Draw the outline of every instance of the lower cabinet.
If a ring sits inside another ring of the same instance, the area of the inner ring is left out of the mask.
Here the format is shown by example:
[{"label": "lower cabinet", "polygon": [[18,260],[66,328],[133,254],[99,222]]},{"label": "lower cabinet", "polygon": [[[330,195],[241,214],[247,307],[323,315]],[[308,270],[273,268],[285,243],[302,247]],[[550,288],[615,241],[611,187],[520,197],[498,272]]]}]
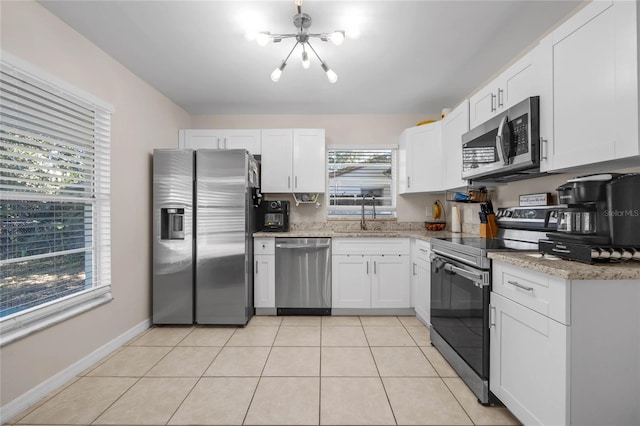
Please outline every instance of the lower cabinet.
[{"label": "lower cabinet", "polygon": [[[411,308],[411,286],[409,273],[410,269],[409,240],[393,238],[389,239],[333,239],[332,274],[332,308]],[[376,250],[381,254],[373,254]]]},{"label": "lower cabinet", "polygon": [[254,277],[254,308],[275,308],[275,240],[272,238],[256,238],[254,241],[254,263],[253,267]]},{"label": "lower cabinet", "polygon": [[493,277],[490,307],[490,389],[524,425],[640,425],[640,362],[640,279],[614,280],[568,280],[493,260]]},{"label": "lower cabinet", "polygon": [[431,287],[430,250],[430,243],[419,240],[415,240],[412,250],[411,278],[413,293],[412,300],[416,315],[423,323],[430,324]]}]

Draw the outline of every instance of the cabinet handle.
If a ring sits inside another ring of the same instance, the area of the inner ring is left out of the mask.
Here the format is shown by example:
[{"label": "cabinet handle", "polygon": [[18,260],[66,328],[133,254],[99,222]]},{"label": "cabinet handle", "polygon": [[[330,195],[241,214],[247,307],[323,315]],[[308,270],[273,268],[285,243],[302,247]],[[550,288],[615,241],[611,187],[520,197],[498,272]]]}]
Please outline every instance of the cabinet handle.
[{"label": "cabinet handle", "polygon": [[374,268],[374,274],[377,274],[377,270],[376,266],[377,262],[375,261],[373,262]]},{"label": "cabinet handle", "polygon": [[548,158],[548,140],[545,138],[541,137],[540,139],[542,147],[541,148],[541,160],[547,160]]},{"label": "cabinet handle", "polygon": [[416,276],[416,264],[415,262],[413,263],[412,274],[414,276]]},{"label": "cabinet handle", "polygon": [[496,111],[496,107],[495,103],[496,95],[492,93],[491,94],[491,112],[495,112]]},{"label": "cabinet handle", "polygon": [[255,270],[256,274],[259,272],[258,267],[259,262],[257,261],[255,262],[256,264]]},{"label": "cabinet handle", "polygon": [[217,149],[222,149],[221,146],[221,142],[220,138],[217,138]]},{"label": "cabinet handle", "polygon": [[225,137],[223,141],[223,148],[226,149],[227,149],[227,138]]},{"label": "cabinet handle", "polygon": [[409,176],[407,176],[407,188],[410,188],[411,186],[411,177]]},{"label": "cabinet handle", "polygon": [[298,184],[298,179],[297,174],[294,179],[294,186],[297,190]]},{"label": "cabinet handle", "polygon": [[366,272],[368,276],[369,273],[369,261],[367,261],[366,264]]},{"label": "cabinet handle", "polygon": [[503,96],[504,91],[503,90],[499,88],[498,91],[498,107],[500,107],[500,108],[504,106],[504,94]]},{"label": "cabinet handle", "polygon": [[489,328],[494,327],[496,324],[496,307],[492,305],[490,305],[490,317]]},{"label": "cabinet handle", "polygon": [[529,292],[533,292],[534,290],[534,288],[532,287],[528,287],[521,284],[516,281],[506,281],[510,284],[514,286]]},{"label": "cabinet handle", "polygon": [[427,249],[419,248],[420,251],[424,253],[428,253],[428,250]]},{"label": "cabinet handle", "polygon": [[289,187],[287,188],[291,188],[291,176],[288,176],[287,180],[288,182],[287,186]]}]

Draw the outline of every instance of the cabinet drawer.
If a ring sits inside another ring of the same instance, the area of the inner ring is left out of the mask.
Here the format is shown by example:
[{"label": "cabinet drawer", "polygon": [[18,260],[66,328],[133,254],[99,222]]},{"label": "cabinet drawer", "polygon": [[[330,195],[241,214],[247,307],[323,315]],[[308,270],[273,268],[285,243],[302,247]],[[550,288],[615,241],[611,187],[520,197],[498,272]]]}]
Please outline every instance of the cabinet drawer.
[{"label": "cabinet drawer", "polygon": [[414,259],[420,259],[426,261],[428,264],[430,261],[429,254],[430,256],[430,243],[425,241],[416,239],[413,253]]},{"label": "cabinet drawer", "polygon": [[493,266],[493,291],[507,298],[568,326],[570,322],[569,301],[569,283],[565,280],[541,273],[494,261]]},{"label": "cabinet drawer", "polygon": [[275,255],[275,238],[255,238],[254,241],[254,255],[269,254]]},{"label": "cabinet drawer", "polygon": [[332,254],[359,254],[363,255],[410,254],[410,238],[332,238]]}]

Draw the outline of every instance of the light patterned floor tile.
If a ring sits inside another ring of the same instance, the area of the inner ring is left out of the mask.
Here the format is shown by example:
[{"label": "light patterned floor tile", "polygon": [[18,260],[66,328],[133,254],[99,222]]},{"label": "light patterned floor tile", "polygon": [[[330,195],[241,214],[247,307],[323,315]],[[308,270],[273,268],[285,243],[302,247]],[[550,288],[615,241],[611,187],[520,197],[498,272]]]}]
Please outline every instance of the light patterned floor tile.
[{"label": "light patterned floor tile", "polygon": [[172,349],[171,347],[139,347],[131,346],[124,348],[114,356],[109,359],[87,374],[87,376],[107,376],[130,377],[142,377]]},{"label": "light patterned floor tile", "polygon": [[321,376],[348,377],[378,377],[378,371],[369,347],[323,347],[321,351]]},{"label": "light patterned floor tile", "polygon": [[182,347],[178,346],[171,351],[146,374],[147,377],[201,377],[222,348],[220,347]]},{"label": "light patterned floor tile", "polygon": [[318,316],[284,316],[281,325],[286,326],[320,326],[322,317]]},{"label": "light patterned floor tile", "polygon": [[198,378],[142,378],[117,401],[96,420],[96,424],[126,425],[143,424],[148,425],[165,424],[170,418],[197,382]]},{"label": "light patterned floor tile", "polygon": [[320,424],[325,425],[396,425],[395,421],[380,378],[356,378],[352,377],[346,378],[323,377],[321,381],[321,395]]},{"label": "light patterned floor tile", "polygon": [[220,327],[198,326],[180,342],[179,346],[224,346],[237,329],[234,327]]},{"label": "light patterned floor tile", "polygon": [[473,425],[472,421],[441,379],[437,378],[382,378],[385,388],[398,424],[405,425]]},{"label": "light patterned floor tile", "polygon": [[423,325],[405,325],[406,329],[418,346],[427,346],[431,344],[430,333],[429,329]]},{"label": "light patterned floor tile", "polygon": [[435,347],[429,346],[423,347],[421,346],[420,348],[436,371],[440,377],[459,377],[455,371],[439,352]]},{"label": "light patterned floor tile", "polygon": [[360,316],[360,320],[363,326],[376,326],[393,325],[398,326],[402,325],[400,321],[394,316]]},{"label": "light patterned floor tile", "polygon": [[317,425],[319,421],[319,378],[315,377],[262,377],[259,383],[245,420],[244,425]]},{"label": "light patterned floor tile", "polygon": [[398,316],[398,320],[404,325],[406,326],[411,325],[424,325],[417,317],[413,316]]},{"label": "light patterned floor tile", "polygon": [[263,376],[318,376],[320,372],[320,347],[273,347],[270,353],[263,372]]},{"label": "light patterned floor tile", "polygon": [[361,326],[360,318],[357,316],[322,316],[322,326]]},{"label": "light patterned floor tile", "polygon": [[129,344],[129,346],[175,346],[193,330],[193,326],[156,326],[158,327],[153,327]]},{"label": "light patterned floor tile", "polygon": [[273,346],[320,346],[320,333],[321,329],[320,326],[286,326],[282,325],[279,329]]},{"label": "light patterned floor tile", "polygon": [[339,346],[343,347],[350,346],[368,346],[368,344],[362,326],[328,326],[326,327],[322,327],[321,342],[321,346]]},{"label": "light patterned floor tile", "polygon": [[134,378],[96,377],[83,377],[21,419],[18,424],[90,424],[106,409],[132,386],[138,380]]},{"label": "light patterned floor tile", "polygon": [[275,316],[261,315],[259,316],[253,316],[251,320],[249,321],[248,326],[259,325],[264,325],[277,326],[281,325],[283,316]]},{"label": "light patterned floor tile", "polygon": [[459,378],[443,378],[445,383],[462,406],[475,425],[520,425],[520,423],[506,408],[501,406],[489,407],[478,403],[477,398],[464,382]]},{"label": "light patterned floor tile", "polygon": [[403,326],[363,326],[368,342],[370,346],[416,346],[414,341]]},{"label": "light patterned floor tile", "polygon": [[438,377],[438,375],[425,356],[418,347],[371,347],[377,367],[382,377]]},{"label": "light patterned floor tile", "polygon": [[170,425],[241,425],[246,414],[258,382],[258,377],[217,377],[215,378],[202,378],[188,396],[168,423]]},{"label": "light patterned floor tile", "polygon": [[263,369],[271,348],[269,347],[224,347],[204,374],[206,376],[252,376],[257,377],[261,375]]},{"label": "light patterned floor tile", "polygon": [[273,343],[279,327],[277,326],[253,326],[236,330],[227,343],[227,346],[271,346]]}]

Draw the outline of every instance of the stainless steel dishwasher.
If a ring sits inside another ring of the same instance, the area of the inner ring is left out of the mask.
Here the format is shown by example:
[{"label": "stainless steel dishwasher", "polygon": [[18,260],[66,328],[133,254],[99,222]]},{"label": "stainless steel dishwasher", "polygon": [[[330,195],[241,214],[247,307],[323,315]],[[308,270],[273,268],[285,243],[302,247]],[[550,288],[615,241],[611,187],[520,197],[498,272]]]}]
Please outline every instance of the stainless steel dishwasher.
[{"label": "stainless steel dishwasher", "polygon": [[331,238],[276,238],[275,253],[275,300],[278,315],[331,315]]}]

